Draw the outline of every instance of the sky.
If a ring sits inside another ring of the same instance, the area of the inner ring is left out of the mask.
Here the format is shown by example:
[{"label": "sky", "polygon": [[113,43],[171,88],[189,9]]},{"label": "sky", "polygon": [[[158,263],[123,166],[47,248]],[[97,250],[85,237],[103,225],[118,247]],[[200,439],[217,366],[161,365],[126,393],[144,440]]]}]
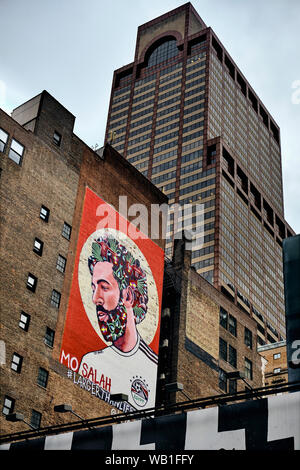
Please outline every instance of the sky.
[{"label": "sky", "polygon": [[[45,90],[51,94],[76,117],[74,133],[89,146],[103,145],[113,74],[114,70],[133,61],[138,26],[184,4],[185,0],[114,0],[110,2],[101,0],[0,0],[0,107],[10,114],[14,108]],[[207,26],[211,27],[271,115],[281,129],[281,141],[285,218],[296,233],[300,233],[300,141],[298,137],[300,124],[300,0],[192,0],[192,4]]]}]

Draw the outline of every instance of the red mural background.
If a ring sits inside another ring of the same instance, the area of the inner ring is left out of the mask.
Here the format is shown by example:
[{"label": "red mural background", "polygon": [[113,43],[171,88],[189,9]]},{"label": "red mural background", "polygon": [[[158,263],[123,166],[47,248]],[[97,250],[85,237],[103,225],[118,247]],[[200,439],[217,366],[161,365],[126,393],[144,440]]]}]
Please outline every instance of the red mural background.
[{"label": "red mural background", "polygon": [[[100,335],[99,336],[91,324],[85,311],[80,292],[78,277],[78,269],[81,250],[88,237],[96,231],[101,223],[105,218],[109,219],[105,213],[112,215],[111,222],[116,221],[116,226],[110,227],[109,223],[107,228],[116,228],[133,240],[146,259],[152,272],[153,278],[157,289],[159,305],[159,316],[155,333],[149,346],[158,356],[159,343],[160,321],[161,304],[163,280],[164,264],[164,251],[155,243],[144,234],[134,227],[134,232],[140,235],[138,238],[134,237],[134,241],[129,235],[132,224],[96,194],[88,188],[86,188],[85,197],[77,245],[74,269],[67,311],[62,344],[61,349],[60,361],[65,365],[77,371],[81,359],[83,355],[90,351],[100,350],[107,346]],[[100,211],[102,216],[97,215]],[[101,204],[101,211],[98,210]]]}]

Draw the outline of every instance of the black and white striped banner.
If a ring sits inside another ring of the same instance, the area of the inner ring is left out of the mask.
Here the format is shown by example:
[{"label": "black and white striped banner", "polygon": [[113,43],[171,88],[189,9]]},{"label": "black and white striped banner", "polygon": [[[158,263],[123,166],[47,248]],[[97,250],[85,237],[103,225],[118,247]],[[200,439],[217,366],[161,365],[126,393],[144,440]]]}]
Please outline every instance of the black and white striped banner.
[{"label": "black and white striped banner", "polygon": [[25,449],[34,450],[144,450],[167,451],[198,450],[300,450],[300,391],[279,396],[247,401],[239,404],[227,405],[154,418],[150,418],[109,426],[49,436],[0,446],[0,450],[21,450]]}]

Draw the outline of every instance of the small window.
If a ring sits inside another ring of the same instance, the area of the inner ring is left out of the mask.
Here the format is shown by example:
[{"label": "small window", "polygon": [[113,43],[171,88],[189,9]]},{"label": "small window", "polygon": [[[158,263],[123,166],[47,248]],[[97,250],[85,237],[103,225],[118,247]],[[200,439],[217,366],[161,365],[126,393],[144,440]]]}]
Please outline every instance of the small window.
[{"label": "small window", "polygon": [[281,370],[281,368],[275,368],[273,371],[274,374],[276,374],[280,372]]},{"label": "small window", "polygon": [[237,353],[236,349],[229,345],[228,354],[228,361],[230,365],[232,365],[235,369],[237,366]]},{"label": "small window", "polygon": [[65,222],[64,223],[62,231],[62,236],[68,240],[70,240],[71,235],[71,231],[72,229],[70,225]]},{"label": "small window", "polygon": [[220,307],[220,324],[223,328],[227,329],[228,315],[227,311],[222,307]]},{"label": "small window", "polygon": [[32,290],[30,291],[35,292],[37,284],[38,279],[37,278],[37,277],[30,273],[28,273],[27,284],[27,289]]},{"label": "small window", "polygon": [[57,263],[56,266],[57,270],[58,270],[63,273],[65,272],[66,262],[66,257],[65,259],[62,255],[58,255]]},{"label": "small window", "polygon": [[282,358],[281,357],[281,353],[275,353],[273,356],[273,358],[274,360]]},{"label": "small window", "polygon": [[220,358],[221,358],[226,361],[227,361],[227,342],[221,338],[219,340],[219,350]]},{"label": "small window", "polygon": [[0,128],[0,151],[3,152],[5,151],[5,149],[8,139],[8,135],[4,130]]},{"label": "small window", "polygon": [[22,159],[24,151],[24,146],[22,145],[14,139],[12,139],[12,140],[8,156],[11,159],[20,166]]},{"label": "small window", "polygon": [[53,142],[58,146],[62,145],[61,144],[61,140],[62,138],[61,134],[60,134],[56,131],[55,130],[53,137]]},{"label": "small window", "polygon": [[40,240],[37,238],[35,238],[34,242],[33,251],[40,256],[42,256],[43,249],[43,245],[44,243]]},{"label": "small window", "polygon": [[45,338],[44,338],[46,346],[53,347],[54,342],[54,338],[55,334],[54,330],[53,330],[48,327],[46,327]]},{"label": "small window", "polygon": [[236,318],[231,315],[229,315],[228,322],[228,330],[232,335],[237,336],[237,323]]},{"label": "small window", "polygon": [[225,392],[227,392],[227,376],[224,370],[220,369],[219,370],[219,388]]},{"label": "small window", "polygon": [[16,372],[20,373],[21,371],[23,359],[23,357],[16,353],[14,353],[13,356],[11,364],[11,369],[15,371]]},{"label": "small window", "polygon": [[249,329],[245,327],[244,342],[245,344],[248,348],[252,349],[252,333]]},{"label": "small window", "polygon": [[51,305],[54,307],[59,308],[61,295],[58,291],[54,290],[53,289],[51,296]]},{"label": "small window", "polygon": [[41,367],[40,366],[38,373],[37,381],[38,385],[43,386],[41,387],[45,388],[47,387],[48,377],[48,371]]},{"label": "small window", "polygon": [[44,220],[46,222],[48,222],[50,213],[50,210],[46,207],[42,205],[40,211],[40,218]]},{"label": "small window", "polygon": [[19,327],[23,329],[24,331],[28,331],[29,327],[30,319],[30,315],[22,311],[21,314],[19,323]]},{"label": "small window", "polygon": [[233,394],[237,392],[237,380],[231,379],[229,379],[229,393]]},{"label": "small window", "polygon": [[4,398],[4,402],[2,412],[5,415],[7,415],[13,412],[15,403],[15,400],[8,396],[5,396]]},{"label": "small window", "polygon": [[35,429],[38,429],[40,427],[41,421],[41,417],[42,417],[41,413],[40,413],[33,409],[32,411],[30,423]]},{"label": "small window", "polygon": [[253,376],[253,372],[252,363],[249,359],[245,358],[245,377],[251,380],[252,380]]}]

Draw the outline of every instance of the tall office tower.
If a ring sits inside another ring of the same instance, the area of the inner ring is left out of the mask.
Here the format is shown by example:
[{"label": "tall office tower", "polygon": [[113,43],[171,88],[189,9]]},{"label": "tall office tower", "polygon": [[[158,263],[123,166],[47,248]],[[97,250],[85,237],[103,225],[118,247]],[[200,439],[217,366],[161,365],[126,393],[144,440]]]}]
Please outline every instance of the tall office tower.
[{"label": "tall office tower", "polygon": [[[203,217],[196,230],[201,233],[198,246],[194,247],[192,257],[194,267],[204,277],[256,320],[260,345],[281,340],[285,338],[284,295],[282,261],[282,239],[295,234],[284,219],[280,138],[278,126],[211,28],[206,26],[190,3],[186,4],[143,25],[138,28],[134,61],[114,72],[106,133],[106,139],[137,168],[168,195],[170,203],[202,205]],[[167,255],[171,253],[173,223],[171,218]],[[194,210],[189,227],[194,230],[197,216]]]}]

